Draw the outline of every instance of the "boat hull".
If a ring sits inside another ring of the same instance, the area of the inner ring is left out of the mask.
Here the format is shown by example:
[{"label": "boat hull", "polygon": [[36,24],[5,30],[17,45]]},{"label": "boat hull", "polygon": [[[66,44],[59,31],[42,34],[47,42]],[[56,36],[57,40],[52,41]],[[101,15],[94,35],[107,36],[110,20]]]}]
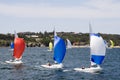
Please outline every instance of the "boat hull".
[{"label": "boat hull", "polygon": [[54,64],[50,65],[46,64],[45,65],[41,65],[42,67],[47,68],[58,69],[56,68],[60,69],[58,68],[63,68],[63,64]]},{"label": "boat hull", "polygon": [[46,51],[52,52],[52,50],[48,50]]},{"label": "boat hull", "polygon": [[89,68],[74,68],[75,71],[86,72],[94,73],[102,71],[102,68],[98,67],[95,68],[93,67]]},{"label": "boat hull", "polygon": [[9,60],[10,61],[5,61],[6,63],[11,64],[22,64],[23,62],[21,60],[17,61],[13,61]]}]

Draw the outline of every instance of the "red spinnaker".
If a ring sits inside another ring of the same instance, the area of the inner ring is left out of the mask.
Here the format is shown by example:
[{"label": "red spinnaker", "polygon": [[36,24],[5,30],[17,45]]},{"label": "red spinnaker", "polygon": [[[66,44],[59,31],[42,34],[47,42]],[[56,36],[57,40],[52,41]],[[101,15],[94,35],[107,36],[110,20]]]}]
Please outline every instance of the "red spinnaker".
[{"label": "red spinnaker", "polygon": [[14,43],[14,48],[13,57],[18,59],[21,58],[25,48],[25,43],[23,39],[24,38],[15,38]]}]

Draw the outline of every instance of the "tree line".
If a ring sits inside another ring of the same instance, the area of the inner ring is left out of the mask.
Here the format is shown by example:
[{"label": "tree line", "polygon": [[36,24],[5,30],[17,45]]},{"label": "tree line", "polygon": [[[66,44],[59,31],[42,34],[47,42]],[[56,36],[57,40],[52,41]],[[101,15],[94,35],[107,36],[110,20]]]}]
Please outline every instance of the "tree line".
[{"label": "tree line", "polygon": [[[44,33],[40,32],[22,32],[18,33],[18,36],[22,38],[24,38],[25,42],[26,42],[26,46],[31,47],[39,46],[37,47],[44,46],[48,46],[48,45],[50,41],[53,42],[54,36],[54,32],[49,32],[45,31]],[[75,45],[80,46],[80,45],[84,46],[85,45],[89,45],[89,33],[82,33],[66,32],[57,32],[57,35],[61,37],[66,41],[66,39],[69,39],[73,45]],[[0,34],[0,47],[9,47],[10,45],[10,43],[14,41],[14,34],[7,33],[9,34]],[[120,46],[120,35],[116,34],[106,34],[100,33],[100,34],[103,38],[105,40],[109,43],[109,40],[113,40],[115,44],[115,46]]]}]

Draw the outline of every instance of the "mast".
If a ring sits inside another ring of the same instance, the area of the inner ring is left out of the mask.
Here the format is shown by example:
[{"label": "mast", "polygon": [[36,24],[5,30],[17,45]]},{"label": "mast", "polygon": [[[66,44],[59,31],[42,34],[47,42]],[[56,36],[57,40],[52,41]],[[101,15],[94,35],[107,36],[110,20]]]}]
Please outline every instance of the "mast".
[{"label": "mast", "polygon": [[15,30],[14,33],[15,38],[18,38],[18,36]]},{"label": "mast", "polygon": [[90,48],[90,65],[94,65],[94,64],[91,60],[91,39],[92,29],[90,21],[89,22],[89,36],[90,46],[89,44]]}]

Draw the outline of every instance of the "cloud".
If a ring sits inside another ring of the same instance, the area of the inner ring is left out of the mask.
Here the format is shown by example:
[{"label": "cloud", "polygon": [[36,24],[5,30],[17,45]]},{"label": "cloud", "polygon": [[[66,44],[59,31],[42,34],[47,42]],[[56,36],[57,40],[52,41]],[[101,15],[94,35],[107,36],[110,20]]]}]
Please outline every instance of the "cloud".
[{"label": "cloud", "polygon": [[100,18],[120,18],[120,2],[116,3],[111,0],[89,0],[86,2],[84,2],[82,6],[77,6],[79,5],[75,6],[76,5],[72,6],[62,6],[58,5],[60,6],[44,5],[42,2],[42,6],[37,4],[37,5],[30,3],[32,4],[18,4],[14,5],[10,4],[2,4],[1,2],[0,7],[0,14],[10,16],[20,17],[37,18],[78,18],[83,19]]}]

